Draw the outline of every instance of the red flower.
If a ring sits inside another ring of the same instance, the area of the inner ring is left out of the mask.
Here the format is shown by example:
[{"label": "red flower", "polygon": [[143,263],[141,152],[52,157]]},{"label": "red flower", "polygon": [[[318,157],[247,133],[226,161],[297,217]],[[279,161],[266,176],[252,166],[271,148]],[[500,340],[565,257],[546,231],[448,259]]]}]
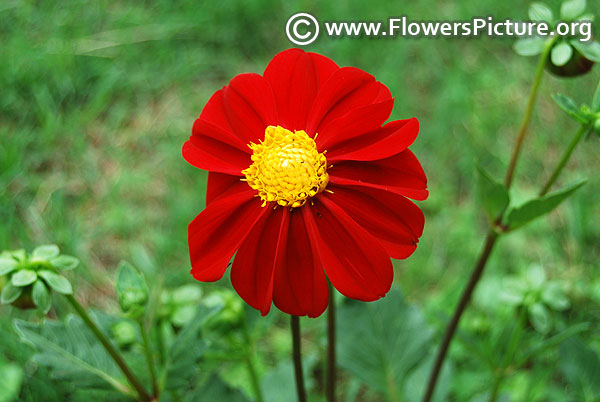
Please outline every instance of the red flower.
[{"label": "red flower", "polygon": [[329,304],[327,278],[338,291],[349,298],[372,301],[384,296],[392,286],[393,270],[390,258],[404,259],[412,254],[422,233],[424,220],[421,210],[406,197],[422,201],[428,197],[426,177],[416,157],[408,148],[418,135],[419,123],[415,118],[384,123],[392,113],[393,99],[388,88],[360,69],[338,66],[327,57],[291,48],[276,55],[262,74],[240,74],[212,96],[194,124],[191,138],[183,145],[183,156],[192,165],[209,171],[205,209],[189,224],[189,244],[193,276],[200,281],[216,281],[222,277],[232,256],[238,251],[230,271],[233,287],[244,300],[263,314],[268,314],[272,301],[281,311],[295,315],[320,316]]}]

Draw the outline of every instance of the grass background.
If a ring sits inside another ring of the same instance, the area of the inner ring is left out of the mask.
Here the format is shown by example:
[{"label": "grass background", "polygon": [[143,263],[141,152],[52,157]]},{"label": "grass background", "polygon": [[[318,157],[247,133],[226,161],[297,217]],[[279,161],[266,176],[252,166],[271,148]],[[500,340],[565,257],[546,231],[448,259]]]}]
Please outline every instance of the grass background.
[{"label": "grass background", "polygon": [[[525,20],[528,3],[515,0],[388,2],[383,0],[331,2],[295,1],[288,2],[227,0],[216,2],[178,1],[45,1],[41,2],[4,0],[0,6],[0,248],[31,248],[41,243],[54,243],[83,261],[76,280],[89,304],[114,307],[111,279],[119,259],[142,262],[150,256],[171,285],[190,283],[186,225],[203,209],[206,174],[183,161],[180,150],[208,97],[240,72],[261,72],[274,54],[291,46],[284,34],[285,20],[296,11],[312,12],[320,20],[384,20],[390,16],[406,15],[413,20],[464,20],[476,15]],[[431,197],[419,204],[426,214],[425,232],[413,257],[396,263],[396,284],[409,299],[424,308],[429,321],[439,330],[457,298],[481,245],[486,222],[475,201],[475,163],[480,162],[498,177],[503,177],[526,100],[536,61],[516,55],[511,48],[513,39],[488,38],[466,39],[337,39],[322,37],[306,49],[329,56],[340,65],[363,68],[389,87],[396,100],[392,119],[419,117],[422,131],[412,148],[428,175]],[[588,184],[553,214],[502,240],[485,275],[489,281],[524,270],[532,264],[543,264],[549,276],[573,285],[600,284],[598,272],[600,253],[599,139],[593,138],[581,144],[558,183],[562,186],[580,178],[589,178]],[[559,79],[546,74],[514,185],[514,198],[521,201],[535,194],[552,169],[577,126],[551,101],[551,93],[564,92],[579,101],[589,103],[600,76],[599,68],[579,79]],[[600,5],[594,2],[589,8],[598,15]],[[551,2],[556,13],[560,2]]]}]

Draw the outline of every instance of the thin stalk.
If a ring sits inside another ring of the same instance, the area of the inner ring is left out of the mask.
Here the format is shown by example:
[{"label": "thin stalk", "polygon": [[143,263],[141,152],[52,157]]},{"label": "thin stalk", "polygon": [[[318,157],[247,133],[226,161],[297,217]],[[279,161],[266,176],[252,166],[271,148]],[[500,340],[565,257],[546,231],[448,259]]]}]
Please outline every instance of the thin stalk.
[{"label": "thin stalk", "polygon": [[[499,232],[492,228],[488,231],[482,251],[472,272],[468,282],[462,294],[458,304],[448,325],[434,363],[423,399],[423,402],[430,402],[433,396],[442,366],[461,317],[469,302],[473,292],[486,266],[488,260],[499,236]],[[546,44],[538,62],[524,115],[517,134],[517,138],[508,167],[505,179],[505,183],[507,190],[511,186],[517,163],[529,126],[547,60],[555,40],[550,40]],[[499,218],[496,223],[501,223]]]},{"label": "thin stalk", "polygon": [[100,342],[121,370],[130,383],[135,389],[139,395],[141,401],[152,401],[153,399],[147,392],[139,380],[127,365],[120,354],[115,348],[109,340],[102,332],[99,328],[93,321],[86,311],[76,299],[71,295],[65,295],[66,299],[67,299],[84,322]]},{"label": "thin stalk", "polygon": [[293,349],[293,356],[298,402],[306,402],[307,398],[304,383],[304,379],[302,367],[300,336],[300,324],[298,316],[291,315],[291,326]]},{"label": "thin stalk", "polygon": [[442,342],[438,351],[423,400],[426,402],[430,401],[433,395],[438,378],[449,347],[461,317],[470,300],[472,294],[483,272],[489,257],[497,240],[499,235],[496,231],[490,230],[487,235],[481,254],[470,277],[467,285],[462,294],[458,304],[450,321],[446,329]]},{"label": "thin stalk", "polygon": [[545,195],[550,189],[556,181],[558,177],[566,165],[572,154],[574,150],[578,144],[590,128],[588,124],[582,124],[579,129],[574,136],[563,154],[558,164],[555,168],[553,172],[541,190],[539,194],[541,196]]},{"label": "thin stalk", "polygon": [[257,402],[263,402],[263,398],[258,375],[256,368],[254,364],[254,343],[250,335],[245,315],[243,316],[242,323],[242,332],[246,345],[246,351],[245,360],[252,387],[254,391],[255,397]]},{"label": "thin stalk", "polygon": [[328,402],[335,402],[336,398],[336,322],[335,299],[335,290],[329,282],[329,304],[327,316],[328,320],[328,339],[327,362],[326,401]]},{"label": "thin stalk", "polygon": [[504,373],[498,373],[495,378],[490,395],[489,402],[496,402],[498,398],[499,392],[501,388],[501,385],[504,379]]},{"label": "thin stalk", "polygon": [[143,323],[141,319],[139,319],[138,324],[143,341],[143,345],[148,366],[149,372],[151,377],[153,392],[153,396],[158,398],[159,391],[157,379],[153,361],[152,352],[147,332]]},{"label": "thin stalk", "polygon": [[538,62],[533,81],[528,100],[525,112],[518,130],[517,138],[508,167],[505,179],[505,184],[508,189],[511,186],[515,171],[517,162],[527,133],[535,105],[546,63],[555,40],[549,40],[546,44]]}]

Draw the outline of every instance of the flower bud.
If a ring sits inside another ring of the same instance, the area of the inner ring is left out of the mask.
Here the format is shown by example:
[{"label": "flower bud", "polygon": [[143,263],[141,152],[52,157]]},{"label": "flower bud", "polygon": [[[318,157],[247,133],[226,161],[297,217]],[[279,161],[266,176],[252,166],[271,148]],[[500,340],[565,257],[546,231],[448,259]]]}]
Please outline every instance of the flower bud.
[{"label": "flower bud", "polygon": [[113,326],[111,331],[114,338],[117,344],[121,349],[125,349],[132,345],[137,339],[137,329],[131,322],[127,321],[120,321]]},{"label": "flower bud", "polygon": [[594,132],[599,135],[600,135],[600,117],[599,117],[595,120],[594,127]]}]

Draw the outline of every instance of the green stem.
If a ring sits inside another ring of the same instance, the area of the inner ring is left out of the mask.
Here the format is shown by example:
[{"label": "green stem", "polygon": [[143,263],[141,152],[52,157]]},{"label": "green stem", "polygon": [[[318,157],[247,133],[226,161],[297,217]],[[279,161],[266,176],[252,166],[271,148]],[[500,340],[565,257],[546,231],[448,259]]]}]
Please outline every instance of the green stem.
[{"label": "green stem", "polygon": [[100,342],[113,359],[130,383],[135,389],[139,395],[141,401],[152,401],[153,399],[146,391],[141,383],[125,362],[120,354],[106,336],[102,332],[100,329],[93,321],[86,311],[76,299],[71,295],[65,295],[66,299],[67,299],[84,322]]},{"label": "green stem", "polygon": [[429,378],[428,384],[423,399],[424,402],[428,402],[432,399],[440,372],[451,342],[461,317],[469,302],[472,294],[480,278],[499,235],[496,231],[490,230],[487,235],[482,252],[473,270],[452,317],[447,327]]},{"label": "green stem", "polygon": [[579,129],[574,136],[562,156],[558,164],[555,168],[553,172],[541,190],[539,194],[541,196],[545,195],[550,189],[556,181],[558,177],[566,165],[572,154],[574,150],[578,144],[591,127],[586,124],[582,124]]},{"label": "green stem", "polygon": [[497,373],[492,388],[490,395],[489,402],[496,402],[498,398],[499,392],[501,388],[501,385],[504,379],[504,374],[502,373]]},{"label": "green stem", "polygon": [[547,62],[549,55],[555,40],[549,40],[546,44],[543,51],[540,56],[535,73],[526,108],[518,131],[517,138],[508,167],[505,179],[505,184],[508,189],[511,186],[515,171],[517,162],[525,139],[534,109],[537,96],[543,75],[545,66]]},{"label": "green stem", "polygon": [[257,402],[263,402],[263,398],[258,375],[254,363],[254,343],[250,335],[245,315],[243,316],[242,323],[242,332],[247,349],[246,350],[245,359],[247,367],[251,382]]},{"label": "green stem", "polygon": [[328,318],[328,339],[327,362],[327,371],[326,394],[327,402],[335,402],[336,398],[336,322],[335,299],[335,290],[329,282],[329,303],[327,316]]},{"label": "green stem", "polygon": [[153,396],[158,398],[159,394],[159,390],[158,386],[157,379],[154,367],[154,363],[152,355],[152,352],[147,332],[143,324],[142,319],[137,320],[140,331],[142,337],[145,354],[151,378],[153,391]]},{"label": "green stem", "polygon": [[297,394],[298,398],[298,402],[307,402],[306,393],[304,383],[303,369],[302,369],[300,328],[299,317],[297,316],[291,315],[291,326],[293,349],[293,356],[296,385]]}]

